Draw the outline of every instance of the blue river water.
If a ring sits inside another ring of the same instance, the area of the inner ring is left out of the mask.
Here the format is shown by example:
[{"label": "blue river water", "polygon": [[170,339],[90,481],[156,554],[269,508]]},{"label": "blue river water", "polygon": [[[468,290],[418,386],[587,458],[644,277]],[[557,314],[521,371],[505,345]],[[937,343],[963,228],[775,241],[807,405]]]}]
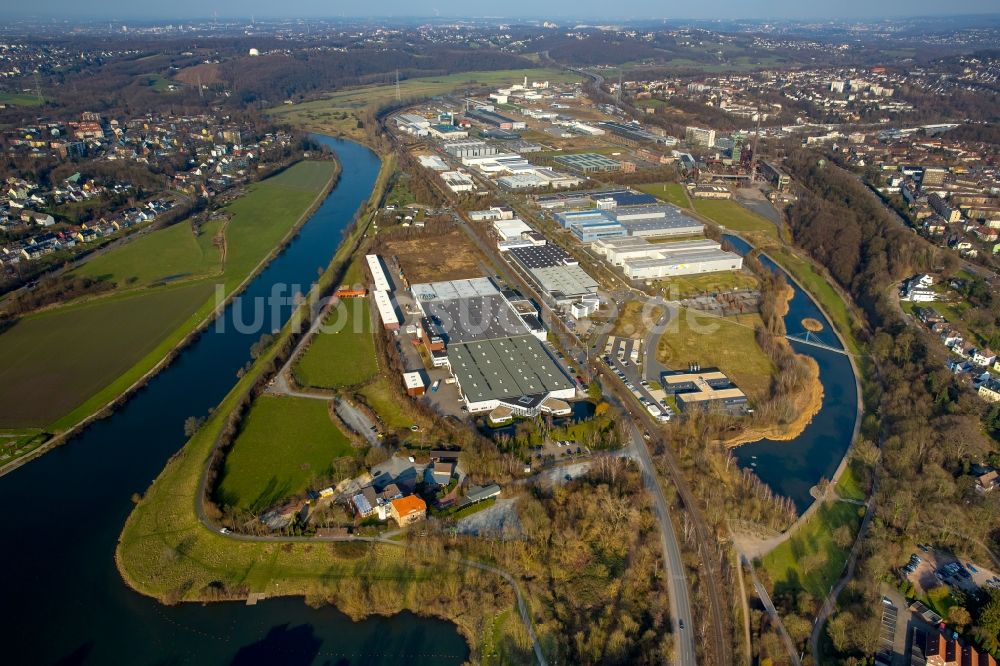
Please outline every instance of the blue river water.
[{"label": "blue river water", "polygon": [[[819,377],[824,389],[822,407],[798,437],[788,441],[763,440],[738,447],[732,453],[741,466],[751,468],[759,478],[776,492],[792,500],[800,514],[813,502],[809,489],[823,478],[831,478],[850,445],[857,416],[857,386],[849,357],[841,353],[792,340],[790,344],[795,351],[815,359],[819,368]],[[798,337],[805,333],[801,322],[807,318],[817,319],[824,327],[819,333],[811,334],[810,338],[839,350],[844,350],[830,323],[810,295],[806,293],[778,266],[766,256],[761,256],[762,263],[772,271],[783,274],[794,293],[784,320],[787,334]],[[725,235],[735,252],[745,255],[753,248],[740,237]]]},{"label": "blue river water", "polygon": [[[117,538],[131,507],[130,495],[143,492],[185,440],[182,424],[187,416],[206,414],[235,383],[237,370],[250,359],[249,348],[261,332],[243,333],[233,323],[234,307],[223,313],[224,327],[211,326],[169,366],[111,416],[88,427],[78,438],[0,479],[0,499],[6,526],[0,539],[4,577],[0,602],[0,640],[3,664],[345,664],[461,664],[468,656],[468,646],[452,623],[405,613],[390,617],[375,617],[356,623],[332,607],[312,610],[300,599],[272,599],[250,607],[240,603],[165,606],[131,591],[122,583],[113,559]],[[286,249],[249,285],[241,300],[266,299],[275,284],[300,285],[305,292],[320,268],[327,266],[356,210],[371,194],[380,165],[376,155],[359,144],[320,136],[316,138],[337,153],[344,168],[339,183]],[[290,303],[280,311],[280,322],[288,319]]]}]

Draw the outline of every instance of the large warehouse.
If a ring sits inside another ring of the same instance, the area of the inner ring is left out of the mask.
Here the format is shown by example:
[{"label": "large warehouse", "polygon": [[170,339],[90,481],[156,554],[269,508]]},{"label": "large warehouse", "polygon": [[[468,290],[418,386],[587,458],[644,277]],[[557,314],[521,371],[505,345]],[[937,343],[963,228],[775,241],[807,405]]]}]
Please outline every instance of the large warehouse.
[{"label": "large warehouse", "polygon": [[578,154],[568,154],[555,156],[553,160],[560,165],[574,172],[586,175],[592,173],[610,172],[622,170],[622,163],[598,153],[582,153]]},{"label": "large warehouse", "polygon": [[583,297],[593,297],[597,295],[598,284],[589,274],[585,272],[571,256],[556,246],[548,244],[542,246],[511,249],[507,254],[513,263],[529,276],[539,289],[555,306],[568,307],[574,302]]},{"label": "large warehouse", "polygon": [[721,271],[738,270],[742,268],[742,257],[734,253],[723,251],[719,242],[706,239],[654,244],[640,237],[602,239],[592,245],[595,253],[606,257],[609,263],[621,267],[625,275],[631,279],[642,280]]},{"label": "large warehouse", "polygon": [[543,412],[563,415],[570,409],[564,401],[576,396],[575,384],[549,353],[541,341],[530,332],[522,317],[497,287],[487,278],[415,284],[411,289],[418,306],[444,340],[449,366],[457,381],[462,399],[470,413],[493,412],[508,419],[513,415],[531,417]]},{"label": "large warehouse", "polygon": [[650,238],[662,238],[702,234],[704,225],[683,213],[678,207],[670,205],[639,205],[637,206],[616,206],[611,209],[604,208],[555,213],[553,217],[562,226],[571,230],[581,242],[593,242],[603,238],[623,236],[640,236]]}]

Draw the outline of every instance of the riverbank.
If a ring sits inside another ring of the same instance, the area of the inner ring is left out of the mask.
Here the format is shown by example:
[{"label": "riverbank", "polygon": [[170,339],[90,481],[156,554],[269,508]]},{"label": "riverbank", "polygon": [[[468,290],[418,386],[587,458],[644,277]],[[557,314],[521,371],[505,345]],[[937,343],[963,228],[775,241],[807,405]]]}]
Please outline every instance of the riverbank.
[{"label": "riverbank", "polygon": [[[791,421],[784,423],[752,423],[733,436],[722,440],[723,445],[730,448],[766,439],[774,441],[790,441],[800,436],[822,407],[824,389],[820,379],[819,367],[815,360],[805,355],[796,354],[786,338],[782,338],[779,342],[788,352],[797,356],[797,360],[805,364],[808,374],[804,381],[805,386],[793,396],[792,407],[796,415]],[[777,310],[776,314],[783,319],[788,315],[791,302],[795,294],[794,289],[787,284],[776,305]]]},{"label": "riverbank", "polygon": [[[375,540],[338,537],[288,538],[261,538],[221,533],[205,515],[203,503],[209,466],[231,414],[260,383],[306,317],[305,305],[296,309],[273,341],[255,361],[179,453],[172,458],[128,516],[115,549],[116,566],[129,588],[164,603],[246,599],[251,595],[304,597],[310,605],[333,604],[354,619],[407,611],[453,621],[476,655],[492,618],[514,606],[514,594],[508,585],[497,586],[495,573],[433,549],[426,552],[419,542],[391,544]],[[335,286],[369,227],[370,217],[363,219],[343,241],[314,288],[321,294]],[[385,170],[394,168],[392,159],[385,159],[369,203],[376,206],[386,185]]]},{"label": "riverbank", "polygon": [[796,418],[787,423],[752,425],[747,427],[733,437],[724,439],[722,443],[727,447],[732,448],[766,439],[773,441],[790,441],[799,437],[812,422],[817,413],[821,410],[824,396],[824,389],[820,379],[819,367],[815,360],[805,356],[803,361],[808,367],[807,390],[797,393],[793,402],[796,413]]},{"label": "riverbank", "polygon": [[294,221],[276,244],[240,278],[234,277],[226,292],[224,299],[210,298],[130,369],[57,421],[48,429],[55,433],[47,442],[21,457],[6,463],[0,468],[0,477],[39,457],[48,451],[69,441],[91,423],[109,415],[173,361],[180,352],[194,341],[224,312],[226,307],[283,251],[325,199],[339,180],[343,168],[335,158],[329,177],[310,203]]}]

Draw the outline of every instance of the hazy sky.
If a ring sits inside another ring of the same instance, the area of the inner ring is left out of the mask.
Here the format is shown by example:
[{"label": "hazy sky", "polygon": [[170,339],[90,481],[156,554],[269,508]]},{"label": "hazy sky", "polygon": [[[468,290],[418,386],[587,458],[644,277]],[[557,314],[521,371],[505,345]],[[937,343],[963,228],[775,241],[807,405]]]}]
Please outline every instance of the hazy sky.
[{"label": "hazy sky", "polygon": [[38,0],[30,1],[0,0],[5,10],[23,14],[55,16],[86,16],[97,19],[154,18],[188,18],[211,17],[214,11],[220,17],[256,15],[260,17],[417,16],[491,16],[548,18],[575,17],[602,18],[609,22],[623,19],[654,18],[782,18],[803,19],[826,18],[871,18],[910,15],[946,15],[1000,12],[1000,4],[995,0],[739,0],[616,0],[488,0],[378,0],[374,3],[349,0],[172,0],[168,2],[105,0]]}]

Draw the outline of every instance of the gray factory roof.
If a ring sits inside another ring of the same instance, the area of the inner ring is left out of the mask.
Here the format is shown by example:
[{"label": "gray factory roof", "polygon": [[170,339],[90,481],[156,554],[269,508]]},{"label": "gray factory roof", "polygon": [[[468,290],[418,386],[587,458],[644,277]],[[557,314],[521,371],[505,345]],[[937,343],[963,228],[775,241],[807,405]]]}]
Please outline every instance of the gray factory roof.
[{"label": "gray factory roof", "polygon": [[721,250],[706,249],[708,250],[696,250],[672,252],[662,257],[629,259],[625,261],[632,268],[664,265],[665,266],[700,263],[716,261],[726,261],[738,259],[739,255]]},{"label": "gray factory roof", "polygon": [[473,342],[451,345],[448,354],[452,370],[458,378],[463,392],[470,402],[516,398],[520,396],[533,396],[574,387],[572,383],[536,338],[530,335]]},{"label": "gray factory roof", "polygon": [[670,204],[654,204],[652,205],[618,206],[613,211],[616,217],[620,222],[624,223],[631,220],[635,220],[651,218],[673,220],[684,220],[697,225],[697,221],[687,215],[679,208]]},{"label": "gray factory roof", "polygon": [[421,303],[437,300],[448,300],[496,294],[500,293],[498,289],[487,277],[478,278],[415,284],[411,286],[411,292],[416,300]]},{"label": "gray factory roof", "polygon": [[620,220],[619,224],[625,228],[630,235],[649,235],[659,231],[668,231],[672,233],[686,232],[699,233],[703,231],[704,225],[690,218],[685,217],[681,219],[659,218],[632,220]]},{"label": "gray factory roof", "polygon": [[554,245],[547,244],[540,246],[534,246],[510,249],[509,254],[527,269],[532,269],[565,265],[567,259],[573,261],[568,253]]},{"label": "gray factory roof", "polygon": [[571,298],[596,293],[598,286],[597,282],[578,265],[571,265],[567,266],[558,266],[544,267],[530,270],[533,276],[542,288],[556,298]]},{"label": "gray factory roof", "polygon": [[523,335],[529,332],[517,313],[503,296],[498,293],[485,296],[474,296],[444,300],[434,300],[423,303],[424,310],[442,332],[449,350],[453,344]]}]

